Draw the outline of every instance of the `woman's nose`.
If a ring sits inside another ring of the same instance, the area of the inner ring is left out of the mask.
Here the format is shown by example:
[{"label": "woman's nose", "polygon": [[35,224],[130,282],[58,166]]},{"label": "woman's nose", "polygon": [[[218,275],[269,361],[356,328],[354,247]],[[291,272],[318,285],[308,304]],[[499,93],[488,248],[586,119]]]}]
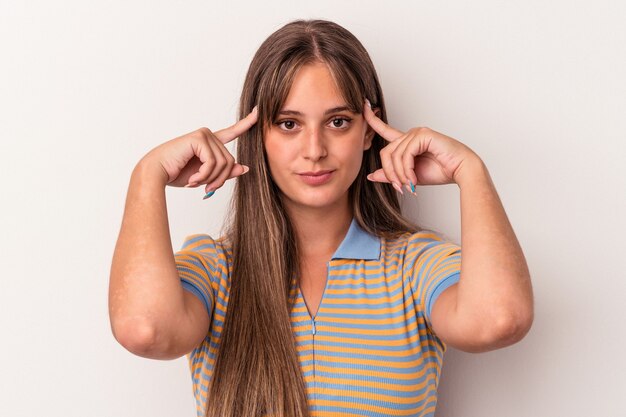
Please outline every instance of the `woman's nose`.
[{"label": "woman's nose", "polygon": [[315,128],[305,131],[303,141],[303,154],[306,159],[309,159],[314,161],[322,158],[327,155],[327,151],[324,137],[320,129]]}]

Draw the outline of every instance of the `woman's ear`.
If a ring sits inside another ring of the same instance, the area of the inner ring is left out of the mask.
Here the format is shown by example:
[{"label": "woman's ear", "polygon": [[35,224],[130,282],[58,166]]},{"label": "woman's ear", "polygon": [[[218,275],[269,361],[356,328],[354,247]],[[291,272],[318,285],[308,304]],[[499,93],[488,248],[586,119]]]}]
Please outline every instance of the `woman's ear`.
[{"label": "woman's ear", "polygon": [[[364,142],[364,146],[363,151],[367,150],[371,147],[373,139],[376,133],[370,125],[366,122],[367,126],[367,129],[365,135]],[[375,116],[379,116],[380,112],[380,108],[375,108],[373,109]]]}]

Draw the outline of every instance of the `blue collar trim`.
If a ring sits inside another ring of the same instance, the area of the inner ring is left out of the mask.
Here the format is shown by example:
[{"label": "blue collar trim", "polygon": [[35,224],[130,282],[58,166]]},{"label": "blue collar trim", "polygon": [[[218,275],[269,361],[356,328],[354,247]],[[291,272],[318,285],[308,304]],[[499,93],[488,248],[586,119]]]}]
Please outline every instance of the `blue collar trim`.
[{"label": "blue collar trim", "polygon": [[358,225],[357,221],[353,217],[348,231],[344,239],[335,252],[332,259],[353,259],[374,260],[378,260],[380,256],[380,251],[381,243],[379,238],[370,234],[365,231]]}]

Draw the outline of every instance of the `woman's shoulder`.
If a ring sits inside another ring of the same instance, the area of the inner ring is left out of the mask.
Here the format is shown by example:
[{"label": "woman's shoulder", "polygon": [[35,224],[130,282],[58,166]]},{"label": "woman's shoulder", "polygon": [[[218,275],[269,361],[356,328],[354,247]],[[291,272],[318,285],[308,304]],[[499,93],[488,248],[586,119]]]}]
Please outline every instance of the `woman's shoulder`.
[{"label": "woman's shoulder", "polygon": [[386,245],[389,252],[402,252],[406,255],[411,255],[418,257],[425,252],[441,249],[455,250],[460,250],[460,246],[454,242],[451,238],[440,232],[428,229],[421,229],[413,233],[408,231],[401,234],[394,238],[386,239]]},{"label": "woman's shoulder", "polygon": [[416,232],[406,232],[394,240],[387,243],[384,259],[391,265],[396,265],[401,268],[404,279],[410,279],[411,287],[414,291],[418,291],[420,282],[438,282],[439,276],[448,276],[450,272],[460,270],[461,252],[461,247],[443,233],[431,230],[420,230]]},{"label": "woman's shoulder", "polygon": [[185,252],[187,251],[198,252],[202,254],[206,254],[229,255],[231,246],[229,241],[225,235],[214,239],[210,234],[204,233],[194,233],[186,236],[180,249],[179,252]]},{"label": "woman's shoulder", "polygon": [[396,245],[398,244],[413,245],[427,244],[437,242],[451,242],[452,240],[441,232],[429,229],[421,229],[415,232],[407,231],[397,233],[395,237],[384,239],[390,244]]}]

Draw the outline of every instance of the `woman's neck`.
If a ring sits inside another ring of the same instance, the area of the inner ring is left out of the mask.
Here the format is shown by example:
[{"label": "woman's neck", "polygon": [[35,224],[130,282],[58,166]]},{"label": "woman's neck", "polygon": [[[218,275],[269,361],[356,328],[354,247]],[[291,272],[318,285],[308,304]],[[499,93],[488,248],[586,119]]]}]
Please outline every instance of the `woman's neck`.
[{"label": "woman's neck", "polygon": [[346,198],[346,203],[332,208],[313,208],[292,207],[288,212],[290,218],[295,230],[301,255],[306,258],[330,258],[344,239],[348,231],[353,215]]}]

